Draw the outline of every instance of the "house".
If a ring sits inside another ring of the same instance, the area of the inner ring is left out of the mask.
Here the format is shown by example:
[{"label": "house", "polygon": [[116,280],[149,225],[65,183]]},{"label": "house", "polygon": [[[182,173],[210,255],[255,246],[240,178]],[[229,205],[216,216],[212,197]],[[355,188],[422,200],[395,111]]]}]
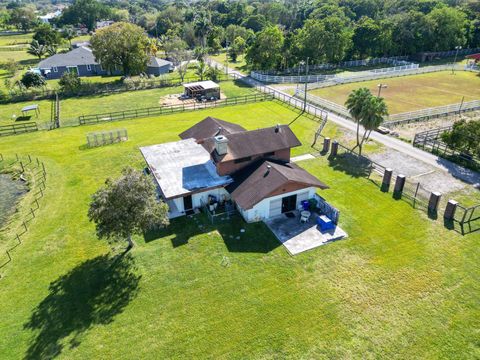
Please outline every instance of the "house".
[{"label": "house", "polygon": [[41,22],[47,24],[51,24],[53,21],[55,19],[61,15],[61,10],[57,10],[54,12],[48,13],[42,16],[37,17],[40,21]]},{"label": "house", "polygon": [[104,20],[102,21],[97,21],[95,27],[96,30],[98,30],[109,26],[115,23],[111,20]]},{"label": "house", "polygon": [[[58,79],[66,72],[74,72],[82,77],[86,76],[105,75],[120,75],[121,71],[117,71],[110,73],[97,62],[90,47],[86,46],[79,46],[66,53],[56,54],[41,61],[38,65],[38,69],[42,75],[49,79]],[[147,74],[156,75],[170,72],[171,62],[153,57],[151,57],[148,63],[147,70]]]},{"label": "house", "polygon": [[66,72],[74,72],[81,76],[107,75],[109,73],[102,68],[100,64],[96,61],[91,49],[89,47],[81,46],[65,53],[56,54],[41,61],[37,66],[43,76],[44,76],[48,79],[58,79]]},{"label": "house", "polygon": [[174,67],[172,62],[152,56],[151,56],[147,64],[147,68],[146,72],[148,75],[152,75],[157,76],[168,73],[172,71]]},{"label": "house", "polygon": [[216,83],[210,80],[203,81],[188,83],[184,84],[184,95],[191,98],[201,98],[203,97],[209,99],[213,98],[216,99],[220,99],[220,86]]},{"label": "house", "polygon": [[327,189],[326,185],[303,169],[290,162],[290,149],[302,144],[287,125],[282,125],[249,131],[238,125],[218,119],[208,117],[179,135],[180,141],[142,147],[140,150],[157,185],[160,197],[168,204],[170,218],[187,214],[197,208],[205,207],[212,199],[220,203],[231,202],[247,222],[264,220],[297,209],[303,200],[313,199],[317,189]]}]

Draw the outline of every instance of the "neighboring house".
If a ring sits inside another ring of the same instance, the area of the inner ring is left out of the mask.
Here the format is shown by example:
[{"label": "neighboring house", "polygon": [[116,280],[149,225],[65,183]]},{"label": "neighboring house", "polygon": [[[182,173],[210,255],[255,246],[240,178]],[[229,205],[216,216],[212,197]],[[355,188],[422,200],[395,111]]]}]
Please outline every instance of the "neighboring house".
[{"label": "neighboring house", "polygon": [[139,148],[155,180],[161,197],[168,205],[170,219],[206,205],[210,198],[214,198],[220,201],[232,201],[240,213],[247,222],[264,220],[297,209],[303,200],[313,198],[318,188],[323,189],[328,187],[306,171],[294,164],[290,163],[290,148],[302,145],[287,125],[282,125],[250,131],[246,130],[238,125],[214,118],[208,117],[179,135],[183,139],[178,141]]},{"label": "neighboring house", "polygon": [[147,64],[147,74],[156,76],[168,73],[172,71],[173,71],[173,63],[169,61],[152,56],[151,56],[149,61]]},{"label": "neighboring house", "polygon": [[[103,69],[101,65],[96,61],[91,49],[86,46],[80,46],[66,53],[54,55],[41,61],[38,65],[38,69],[42,75],[49,79],[58,79],[66,72],[74,72],[82,77],[86,76],[105,75],[109,74],[108,70]],[[158,75],[169,71],[171,63],[164,60],[152,57],[147,68],[147,74]],[[112,73],[112,75],[121,75],[121,71],[119,70]]]},{"label": "neighboring house", "polygon": [[61,10],[57,10],[57,11],[49,13],[45,14],[47,15],[39,16],[38,18],[42,23],[51,24],[54,19],[61,15]]},{"label": "neighboring house", "polygon": [[109,73],[101,67],[99,63],[96,62],[91,49],[87,47],[79,47],[66,53],[60,54],[56,54],[43,60],[38,64],[38,68],[43,76],[44,76],[48,79],[58,79],[66,72],[74,72],[81,76],[105,75]]},{"label": "neighboring house", "polygon": [[95,28],[96,30],[104,28],[109,26],[113,24],[114,22],[115,21],[107,20],[105,21],[97,21],[96,24]]}]

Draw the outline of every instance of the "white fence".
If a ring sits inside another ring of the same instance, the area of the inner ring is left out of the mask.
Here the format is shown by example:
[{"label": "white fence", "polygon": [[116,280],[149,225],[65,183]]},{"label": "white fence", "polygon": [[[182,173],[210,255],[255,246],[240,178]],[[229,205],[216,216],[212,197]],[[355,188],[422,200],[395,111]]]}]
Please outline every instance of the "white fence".
[{"label": "white fence", "polygon": [[[364,66],[369,66],[381,64],[389,64],[395,66],[406,65],[412,62],[407,61],[408,57],[406,56],[400,56],[396,57],[389,57],[375,58],[359,60],[354,60],[341,62],[334,64],[329,63],[315,64],[309,64],[309,70],[327,70],[339,68],[344,68]],[[298,75],[299,72],[305,71],[305,66],[298,66],[300,67],[289,68],[276,71],[277,70],[256,70],[255,72],[259,74],[268,75],[277,75],[281,76],[292,75]]]},{"label": "white fence", "polygon": [[[406,66],[388,68],[392,71],[378,71],[380,72],[368,71],[362,72],[355,74],[349,74],[345,76],[337,76],[326,81],[319,82],[308,84],[308,90],[327,87],[355,82],[359,82],[386,78],[407,76],[442,71],[455,69],[456,70],[469,70],[465,65],[444,65],[423,67],[419,67],[418,64],[413,64],[410,67]],[[376,70],[382,70],[381,68]]]},{"label": "white fence", "polygon": [[387,126],[394,126],[402,124],[435,118],[445,116],[471,111],[480,110],[480,100],[475,100],[468,102],[460,103],[437,107],[423,109],[416,111],[401,113],[392,115],[386,118],[384,125]]},{"label": "white fence", "polygon": [[286,76],[262,74],[252,71],[249,75],[256,80],[266,83],[300,83],[329,84],[334,85],[340,83],[360,81],[364,78],[372,77],[373,78],[388,77],[388,74],[397,74],[409,71],[419,69],[419,64],[415,64],[411,63],[411,64],[378,69],[374,69],[346,75],[342,76],[336,75],[316,75]]},{"label": "white fence", "polygon": [[[328,100],[307,93],[307,102],[311,103],[318,107],[342,116],[349,119],[352,118],[347,108],[343,106]],[[305,99],[305,92],[300,89],[295,90],[295,96],[301,99]]]},{"label": "white fence", "polygon": [[[420,121],[425,121],[434,118],[471,111],[480,110],[480,99],[468,102],[460,103],[437,107],[423,109],[416,111],[394,114],[384,118],[384,126],[391,127],[403,124]],[[320,97],[313,95],[307,93],[307,102],[314,104],[316,106],[346,118],[351,119],[351,115],[346,107]],[[303,99],[305,98],[305,91],[298,89],[295,93],[295,97]]]}]

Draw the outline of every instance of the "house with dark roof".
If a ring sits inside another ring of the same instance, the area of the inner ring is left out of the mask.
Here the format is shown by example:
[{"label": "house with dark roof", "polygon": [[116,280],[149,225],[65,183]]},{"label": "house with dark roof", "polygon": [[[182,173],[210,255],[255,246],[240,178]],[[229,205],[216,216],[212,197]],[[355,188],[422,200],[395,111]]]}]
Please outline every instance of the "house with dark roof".
[{"label": "house with dark roof", "polygon": [[[59,79],[66,72],[72,72],[77,73],[80,77],[100,75],[106,75],[110,74],[107,70],[102,68],[101,64],[97,62],[91,49],[87,46],[79,46],[68,52],[56,54],[43,60],[38,64],[37,68],[44,77],[48,79]],[[151,56],[146,69],[147,74],[156,76],[170,72],[173,66],[171,62]],[[120,75],[121,71],[116,71],[111,75]]]},{"label": "house with dark roof", "polygon": [[298,209],[303,201],[313,198],[317,190],[329,188],[325,184],[305,170],[290,162],[290,149],[302,144],[287,125],[281,125],[249,131],[238,125],[218,119],[207,117],[179,135],[182,140],[174,142],[142,147],[140,150],[157,185],[160,196],[169,206],[169,214],[171,218],[183,215],[197,208],[203,207],[212,199],[222,202],[228,201],[233,203],[245,220],[249,222],[264,220]]}]

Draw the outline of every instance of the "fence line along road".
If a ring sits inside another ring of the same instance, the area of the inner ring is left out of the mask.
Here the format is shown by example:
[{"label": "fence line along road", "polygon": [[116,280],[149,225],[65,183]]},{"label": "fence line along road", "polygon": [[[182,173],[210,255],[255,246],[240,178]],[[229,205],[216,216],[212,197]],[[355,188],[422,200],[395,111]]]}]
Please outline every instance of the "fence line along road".
[{"label": "fence line along road", "polygon": [[[395,114],[385,117],[385,121],[383,125],[390,127],[424,120],[425,121],[429,120],[429,119],[472,111],[480,109],[480,99],[468,102],[460,103],[437,107],[423,109],[415,111]],[[314,95],[308,94],[307,92],[307,101],[314,104],[319,107],[351,120],[351,116],[347,108],[341,105]],[[305,92],[298,88],[295,92],[295,96],[301,99],[305,99]]]},{"label": "fence line along road", "polygon": [[[333,64],[332,63],[312,64],[309,65],[309,70],[313,71],[324,70],[330,70],[340,68],[349,68],[354,67],[369,66],[381,64],[390,64],[394,66],[405,65],[412,63],[408,61],[408,56],[398,56],[396,57],[388,57],[376,58],[360,60],[354,60],[341,62]],[[277,76],[281,76],[298,75],[298,73],[305,70],[305,66],[299,66],[301,67],[288,68],[277,71],[278,70],[255,70],[254,72],[257,74]]]},{"label": "fence line along road", "polygon": [[368,70],[359,72],[353,75],[340,76],[335,74],[331,75],[320,74],[318,75],[292,75],[288,76],[282,75],[278,75],[262,74],[261,72],[253,71],[249,75],[254,79],[262,82],[271,83],[303,83],[307,82],[311,83],[326,82],[332,81],[330,82],[343,81],[340,79],[347,79],[351,77],[358,77],[367,76],[373,74],[380,74],[400,72],[413,69],[417,69],[420,65],[403,61],[402,61],[395,63],[400,66],[396,66],[385,68]]},{"label": "fence line along road", "polygon": [[385,118],[384,126],[395,126],[412,122],[427,120],[438,117],[451,115],[458,114],[465,112],[474,111],[480,109],[480,100],[473,100],[473,101],[448,105],[444,106],[423,109],[415,111],[402,113],[391,115]]},{"label": "fence line along road", "polygon": [[339,76],[325,81],[308,84],[308,88],[309,90],[356,82],[360,82],[379,79],[397,77],[415,75],[434,72],[450,70],[465,71],[475,71],[467,66],[457,64],[455,65],[449,64],[451,65],[444,65],[421,67],[416,66],[406,67],[408,66],[402,67],[389,68],[394,70],[382,72],[378,72],[368,71],[355,74],[349,74],[345,76]]},{"label": "fence line along road", "polygon": [[[330,111],[336,114],[344,117],[348,119],[352,119],[350,113],[346,107],[320,97],[313,95],[307,93],[307,97],[306,98],[308,102],[328,111]],[[305,99],[305,94],[304,90],[298,89],[295,92],[295,97],[301,99]]]}]

